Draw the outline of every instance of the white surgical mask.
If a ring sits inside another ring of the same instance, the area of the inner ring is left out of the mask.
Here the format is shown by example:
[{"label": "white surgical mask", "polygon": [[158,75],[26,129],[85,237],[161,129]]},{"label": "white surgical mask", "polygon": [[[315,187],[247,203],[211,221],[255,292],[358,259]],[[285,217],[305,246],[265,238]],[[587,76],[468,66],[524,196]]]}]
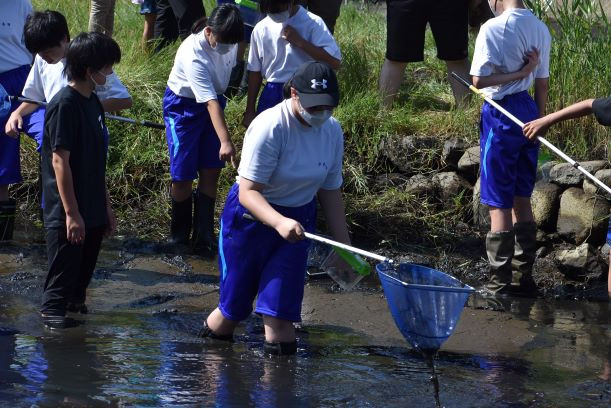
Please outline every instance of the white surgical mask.
[{"label": "white surgical mask", "polygon": [[97,83],[91,74],[90,77],[93,82],[98,90],[101,89],[105,89],[105,86],[108,84],[110,76],[112,75],[112,73],[107,75],[104,74],[98,71],[98,73],[100,73],[105,76],[105,80],[103,84],[99,84],[98,81]]},{"label": "white surgical mask", "polygon": [[299,112],[302,117],[310,126],[315,127],[320,127],[332,116],[332,112],[329,110],[318,111],[311,113],[307,111],[300,105],[300,110]]},{"label": "white surgical mask", "polygon": [[269,13],[268,15],[273,22],[278,23],[283,23],[287,21],[290,17],[290,14],[288,10],[285,11],[277,13]]},{"label": "white surgical mask", "polygon": [[224,55],[230,52],[235,44],[219,43],[217,42],[215,47],[213,48],[215,52],[216,52],[221,55]]}]

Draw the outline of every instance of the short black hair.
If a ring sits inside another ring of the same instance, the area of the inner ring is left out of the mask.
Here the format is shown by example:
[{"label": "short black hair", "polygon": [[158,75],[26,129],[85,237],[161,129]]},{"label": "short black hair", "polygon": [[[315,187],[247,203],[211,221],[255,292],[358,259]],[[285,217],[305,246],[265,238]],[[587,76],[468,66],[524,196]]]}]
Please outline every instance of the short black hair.
[{"label": "short black hair", "polygon": [[30,53],[35,54],[53,47],[59,46],[63,40],[70,41],[70,35],[66,19],[60,12],[51,10],[47,10],[40,12],[34,12],[27,17],[24,28],[24,37],[25,45]]},{"label": "short black hair", "polygon": [[67,53],[66,58],[65,73],[69,80],[85,80],[87,77],[87,69],[95,70],[99,70],[103,68],[120,62],[121,56],[121,52],[118,44],[110,37],[104,34],[96,32],[80,33],[70,44]]},{"label": "short black hair", "polygon": [[243,40],[244,36],[244,26],[242,17],[239,8],[234,4],[224,3],[213,9],[209,17],[204,17],[194,23],[192,29],[192,33],[197,33],[203,30],[206,26],[211,28],[212,32],[220,42],[234,44]]},{"label": "short black hair", "polygon": [[259,8],[260,12],[265,14],[274,13],[280,12],[285,10],[286,6],[290,6],[296,2],[293,0],[259,0]]}]

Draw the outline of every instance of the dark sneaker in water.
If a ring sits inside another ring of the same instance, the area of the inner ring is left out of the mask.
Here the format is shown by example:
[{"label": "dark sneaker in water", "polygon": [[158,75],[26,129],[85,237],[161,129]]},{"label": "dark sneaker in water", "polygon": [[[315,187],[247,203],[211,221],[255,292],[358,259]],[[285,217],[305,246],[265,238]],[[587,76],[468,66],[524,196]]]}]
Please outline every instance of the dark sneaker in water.
[{"label": "dark sneaker in water", "polygon": [[88,313],[88,309],[85,303],[68,303],[67,306],[67,311],[70,312],[75,313],[86,314]]},{"label": "dark sneaker in water", "polygon": [[64,316],[50,315],[41,314],[42,320],[46,328],[51,329],[64,329],[68,328],[75,327],[79,324],[76,320]]}]

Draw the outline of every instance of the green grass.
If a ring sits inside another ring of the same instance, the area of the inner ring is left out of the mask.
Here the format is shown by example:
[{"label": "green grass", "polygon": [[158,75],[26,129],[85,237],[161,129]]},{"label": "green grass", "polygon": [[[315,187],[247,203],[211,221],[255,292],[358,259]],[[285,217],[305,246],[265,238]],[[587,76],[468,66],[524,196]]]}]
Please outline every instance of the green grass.
[{"label": "green grass", "polygon": [[[458,197],[450,203],[443,203],[432,197],[424,200],[397,189],[375,192],[371,182],[376,175],[393,169],[379,157],[378,148],[381,139],[389,135],[437,135],[441,141],[449,135],[457,135],[477,144],[480,100],[474,100],[466,110],[450,109],[453,98],[446,80],[445,64],[434,57],[436,53],[431,33],[426,33],[426,61],[408,65],[398,101],[391,110],[380,112],[378,108],[377,82],[385,51],[385,16],[371,11],[365,12],[352,5],[344,7],[335,33],[344,57],[339,76],[342,95],[341,103],[335,113],[346,133],[345,184],[348,216],[353,230],[379,242],[396,244],[405,241],[408,231],[413,232],[415,241],[437,246],[441,237],[451,237],[453,225],[468,218],[470,197]],[[165,134],[161,131],[110,122],[111,139],[108,178],[114,205],[119,215],[123,232],[150,238],[161,238],[167,229],[169,205],[167,192],[170,182]],[[611,45],[608,19],[595,13],[592,0],[574,0],[572,4],[562,4],[547,15],[546,22],[554,20],[549,109],[557,109],[582,99],[610,94],[611,74]],[[143,22],[137,7],[126,0],[117,0],[114,37],[123,49],[122,62],[114,68],[132,94],[134,106],[121,114],[131,117],[162,122],[161,101],[176,49],[176,44],[155,55],[148,55],[141,50],[139,44]],[[579,160],[604,157],[609,133],[590,118],[559,125],[550,132],[549,139]],[[32,141],[23,137],[23,163],[25,182],[16,188],[16,193],[29,209],[26,213],[31,221],[37,217],[37,159]],[[66,15],[73,36],[87,28],[88,2],[81,0],[33,0],[35,9],[58,9]],[[239,148],[245,129],[239,124],[246,104],[244,98],[229,101],[226,113],[231,134]],[[235,177],[234,169],[226,169],[222,176],[217,210],[222,207],[224,195]],[[423,152],[422,172],[431,173],[438,152]],[[207,0],[205,10],[210,11],[214,2]],[[471,33],[470,45],[471,51],[476,33]]]}]

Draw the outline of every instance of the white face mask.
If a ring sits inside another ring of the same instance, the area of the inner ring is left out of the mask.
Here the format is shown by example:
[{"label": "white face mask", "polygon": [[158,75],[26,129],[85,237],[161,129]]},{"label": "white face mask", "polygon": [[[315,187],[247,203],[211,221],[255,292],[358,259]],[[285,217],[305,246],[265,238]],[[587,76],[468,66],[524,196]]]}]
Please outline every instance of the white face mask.
[{"label": "white face mask", "polygon": [[288,10],[285,11],[277,13],[269,13],[268,15],[273,22],[278,23],[283,23],[287,21],[290,17],[290,14]]},{"label": "white face mask", "polygon": [[230,52],[233,48],[235,44],[218,43],[217,41],[215,48],[212,49],[220,55],[224,55]]},{"label": "white face mask", "polygon": [[97,88],[105,88],[105,86],[109,81],[109,79],[112,74],[112,73],[107,75],[103,74],[102,73],[98,71],[98,73],[102,74],[105,78],[104,83],[100,84],[101,83],[96,82],[92,75],[90,75],[90,79],[92,80],[96,87]]},{"label": "white face mask", "polygon": [[310,126],[315,127],[320,127],[332,116],[332,112],[329,110],[318,111],[313,113],[310,113],[307,111],[300,105],[300,110],[299,112],[302,117]]}]

